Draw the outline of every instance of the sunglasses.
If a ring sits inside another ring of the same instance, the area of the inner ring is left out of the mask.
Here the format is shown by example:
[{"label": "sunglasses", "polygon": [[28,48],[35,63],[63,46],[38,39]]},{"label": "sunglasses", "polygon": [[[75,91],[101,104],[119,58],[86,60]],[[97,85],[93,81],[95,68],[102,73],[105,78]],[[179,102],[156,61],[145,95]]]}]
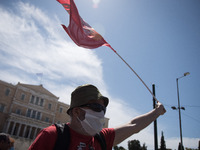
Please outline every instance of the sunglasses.
[{"label": "sunglasses", "polygon": [[103,110],[105,114],[106,110],[106,107],[100,104],[96,103],[93,103],[89,104],[82,105],[79,107],[87,107],[96,112],[101,112]]}]

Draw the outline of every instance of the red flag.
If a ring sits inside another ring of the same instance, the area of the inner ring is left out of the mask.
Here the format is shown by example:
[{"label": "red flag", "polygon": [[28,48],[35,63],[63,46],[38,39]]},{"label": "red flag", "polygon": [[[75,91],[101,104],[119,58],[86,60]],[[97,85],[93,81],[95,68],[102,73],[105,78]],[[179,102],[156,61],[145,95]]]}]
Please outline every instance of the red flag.
[{"label": "red flag", "polygon": [[102,36],[98,33],[88,24],[80,17],[77,9],[75,4],[73,0],[57,0],[58,2],[62,4],[65,9],[70,15],[70,23],[68,27],[67,27],[64,25],[62,25],[65,30],[74,42],[79,46],[91,49],[100,47],[101,46],[107,46],[111,48],[122,60],[132,71],[140,80],[148,90],[157,102],[159,102],[158,101],[154,95],[145,83],[140,77],[126,61],[111,47],[111,45],[106,42]]},{"label": "red flag", "polygon": [[70,15],[70,22],[68,27],[67,27],[64,25],[62,25],[64,29],[71,38],[77,45],[85,48],[92,49],[97,48],[101,46],[107,46],[111,48],[114,52],[116,52],[104,39],[101,35],[97,32],[88,24],[81,18],[79,14],[76,6],[73,0],[57,0],[58,2],[62,4],[65,9]]}]

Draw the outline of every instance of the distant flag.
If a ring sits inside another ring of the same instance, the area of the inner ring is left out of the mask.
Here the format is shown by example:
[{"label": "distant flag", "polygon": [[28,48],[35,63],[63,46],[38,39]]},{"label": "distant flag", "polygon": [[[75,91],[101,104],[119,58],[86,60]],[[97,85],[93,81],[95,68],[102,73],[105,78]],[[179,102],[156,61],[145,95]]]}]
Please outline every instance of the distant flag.
[{"label": "distant flag", "polygon": [[42,77],[43,75],[43,73],[36,73],[36,74],[38,77]]},{"label": "distant flag", "polygon": [[41,84],[43,76],[43,73],[36,73],[36,75],[40,80],[40,84]]},{"label": "distant flag", "polygon": [[70,37],[77,45],[85,48],[92,49],[97,48],[101,46],[106,46],[110,47],[115,53],[115,51],[111,46],[111,45],[107,43],[101,35],[97,32],[87,23],[81,18],[78,11],[76,6],[74,2],[74,0],[57,0],[58,2],[62,4],[65,9],[70,15],[70,22],[68,27],[67,27],[64,25],[62,25],[64,29]]},{"label": "distant flag", "polygon": [[67,27],[64,25],[62,25],[64,29],[70,37],[78,46],[86,48],[91,49],[97,48],[101,46],[106,46],[111,48],[122,60],[132,71],[140,80],[144,85],[157,102],[158,101],[152,92],[145,83],[140,77],[126,61],[112,48],[110,44],[107,43],[101,35],[97,32],[87,23],[81,18],[78,11],[76,6],[74,2],[74,0],[56,0],[61,4],[62,4],[66,11],[69,13],[70,17],[70,22],[68,27]]}]

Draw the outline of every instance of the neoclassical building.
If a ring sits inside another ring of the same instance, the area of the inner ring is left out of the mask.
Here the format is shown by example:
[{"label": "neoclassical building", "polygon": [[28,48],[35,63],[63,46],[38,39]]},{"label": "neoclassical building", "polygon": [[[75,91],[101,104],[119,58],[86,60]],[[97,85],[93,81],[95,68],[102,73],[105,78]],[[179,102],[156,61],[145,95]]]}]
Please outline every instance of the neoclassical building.
[{"label": "neoclassical building", "polygon": [[[11,84],[0,80],[0,132],[4,132],[16,137],[20,138],[34,139],[40,130],[55,123],[65,123],[69,121],[69,116],[65,113],[69,107],[69,105],[59,101],[59,97],[56,96],[46,89],[41,85],[32,85],[19,83],[16,85]],[[104,127],[108,127],[108,118],[106,118],[106,122]]]}]

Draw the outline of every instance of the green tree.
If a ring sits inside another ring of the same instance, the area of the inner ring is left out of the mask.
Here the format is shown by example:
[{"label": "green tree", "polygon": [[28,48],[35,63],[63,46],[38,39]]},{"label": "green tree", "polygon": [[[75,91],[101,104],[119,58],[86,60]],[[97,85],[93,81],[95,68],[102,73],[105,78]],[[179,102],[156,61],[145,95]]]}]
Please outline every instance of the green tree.
[{"label": "green tree", "polygon": [[124,147],[120,146],[121,147],[115,146],[114,147],[113,146],[114,150],[126,150]]},{"label": "green tree", "polygon": [[145,142],[141,148],[141,150],[147,150],[147,145],[146,147]]},{"label": "green tree", "polygon": [[144,143],[142,147],[141,148],[140,141],[138,140],[130,140],[132,141],[128,141],[128,150],[147,150],[147,145],[146,147]]},{"label": "green tree", "polygon": [[161,139],[160,150],[166,150],[166,146],[164,137],[163,130],[161,134],[163,135],[161,135]]},{"label": "green tree", "polygon": [[183,144],[181,149],[181,143],[179,143],[178,150],[184,150]]}]

